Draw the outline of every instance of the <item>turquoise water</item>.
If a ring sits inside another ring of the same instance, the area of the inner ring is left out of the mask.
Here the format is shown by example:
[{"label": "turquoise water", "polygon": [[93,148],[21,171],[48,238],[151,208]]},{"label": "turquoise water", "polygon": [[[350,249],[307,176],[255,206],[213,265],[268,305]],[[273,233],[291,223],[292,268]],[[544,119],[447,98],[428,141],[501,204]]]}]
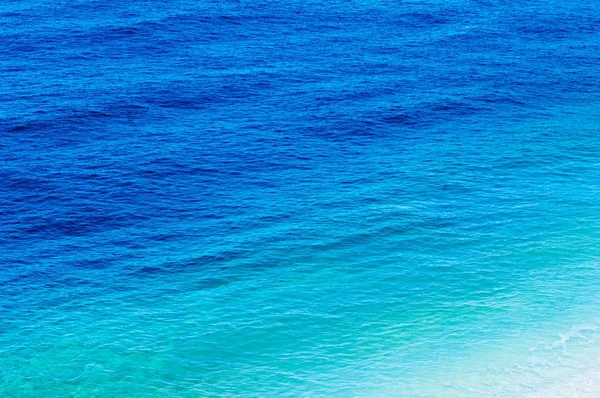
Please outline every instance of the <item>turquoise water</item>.
[{"label": "turquoise water", "polygon": [[395,4],[385,2],[307,3],[117,2],[114,9],[93,1],[48,4],[12,3],[0,6],[0,20],[6,45],[0,52],[0,69],[5,80],[0,89],[0,391],[3,396],[336,397],[562,397],[577,393],[593,398],[600,382],[600,167],[598,78],[600,10],[595,6],[566,3],[439,2]]}]

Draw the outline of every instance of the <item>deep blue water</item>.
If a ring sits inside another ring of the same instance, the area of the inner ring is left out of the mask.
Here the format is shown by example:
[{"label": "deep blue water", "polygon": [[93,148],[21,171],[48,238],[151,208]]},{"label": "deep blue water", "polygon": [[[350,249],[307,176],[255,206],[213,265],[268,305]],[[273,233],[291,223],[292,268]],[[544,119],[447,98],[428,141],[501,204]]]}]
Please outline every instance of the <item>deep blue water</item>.
[{"label": "deep blue water", "polygon": [[8,1],[0,4],[0,388],[1,396],[173,396],[507,397],[567,395],[570,387],[600,383],[600,233],[600,3],[573,1],[250,1]]}]

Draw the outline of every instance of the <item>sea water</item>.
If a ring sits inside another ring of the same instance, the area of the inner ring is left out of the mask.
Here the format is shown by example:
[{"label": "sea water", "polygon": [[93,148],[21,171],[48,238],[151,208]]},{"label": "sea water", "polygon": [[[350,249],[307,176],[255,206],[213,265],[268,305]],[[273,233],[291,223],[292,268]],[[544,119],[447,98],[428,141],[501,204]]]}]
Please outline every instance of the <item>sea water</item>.
[{"label": "sea water", "polygon": [[0,395],[15,397],[147,397],[531,397],[600,396],[600,6],[594,2],[525,0],[331,1],[293,0],[49,1],[6,1],[0,7]]}]

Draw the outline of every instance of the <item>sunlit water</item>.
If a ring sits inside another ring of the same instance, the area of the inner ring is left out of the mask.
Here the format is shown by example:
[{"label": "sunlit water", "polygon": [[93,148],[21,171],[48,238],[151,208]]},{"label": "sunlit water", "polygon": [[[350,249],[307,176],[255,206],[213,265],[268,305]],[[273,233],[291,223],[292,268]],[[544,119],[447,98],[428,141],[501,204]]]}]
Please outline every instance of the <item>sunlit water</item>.
[{"label": "sunlit water", "polygon": [[558,1],[332,1],[35,1],[2,2],[0,10],[0,396],[339,397],[531,397],[600,396],[600,89],[600,7],[592,2]]}]

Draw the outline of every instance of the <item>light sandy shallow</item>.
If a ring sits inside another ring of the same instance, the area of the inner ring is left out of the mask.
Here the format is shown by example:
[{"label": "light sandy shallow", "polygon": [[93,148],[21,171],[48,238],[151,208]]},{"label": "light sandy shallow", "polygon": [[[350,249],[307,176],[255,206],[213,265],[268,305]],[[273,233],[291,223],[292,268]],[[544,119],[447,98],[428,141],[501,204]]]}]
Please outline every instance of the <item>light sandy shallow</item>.
[{"label": "light sandy shallow", "polygon": [[563,381],[551,384],[541,390],[532,394],[527,398],[596,398],[600,397],[600,371],[591,371],[582,373]]}]

